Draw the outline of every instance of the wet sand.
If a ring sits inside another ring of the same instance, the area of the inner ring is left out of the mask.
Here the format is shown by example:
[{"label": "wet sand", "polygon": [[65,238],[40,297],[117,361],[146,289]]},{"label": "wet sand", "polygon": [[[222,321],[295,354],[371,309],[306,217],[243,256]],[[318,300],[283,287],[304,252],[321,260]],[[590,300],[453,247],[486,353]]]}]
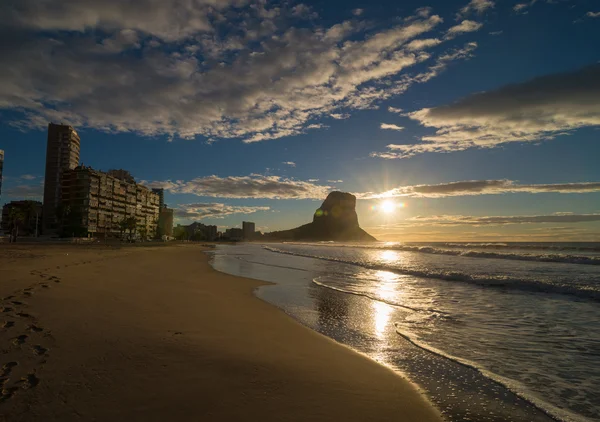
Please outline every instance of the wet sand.
[{"label": "wet sand", "polygon": [[349,421],[441,421],[439,414],[409,382],[383,366],[301,325],[276,308],[254,297],[253,291],[261,282],[220,273],[213,270],[199,247],[192,245],[117,248],[104,246],[62,245],[50,246],[0,245],[0,314],[1,374],[0,420],[10,421],[133,420],[156,421],[174,420]]}]

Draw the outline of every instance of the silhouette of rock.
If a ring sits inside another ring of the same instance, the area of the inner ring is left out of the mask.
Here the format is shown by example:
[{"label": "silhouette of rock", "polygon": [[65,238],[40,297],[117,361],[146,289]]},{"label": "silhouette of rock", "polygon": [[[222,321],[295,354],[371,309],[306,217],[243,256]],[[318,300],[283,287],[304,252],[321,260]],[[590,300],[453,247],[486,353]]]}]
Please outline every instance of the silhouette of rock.
[{"label": "silhouette of rock", "polygon": [[356,211],[356,197],[351,194],[343,192],[331,192],[320,207],[315,212],[312,223],[309,223],[294,229],[269,233],[265,234],[265,238],[276,240],[322,240],[345,241],[377,241],[374,237],[370,235],[360,228]]}]

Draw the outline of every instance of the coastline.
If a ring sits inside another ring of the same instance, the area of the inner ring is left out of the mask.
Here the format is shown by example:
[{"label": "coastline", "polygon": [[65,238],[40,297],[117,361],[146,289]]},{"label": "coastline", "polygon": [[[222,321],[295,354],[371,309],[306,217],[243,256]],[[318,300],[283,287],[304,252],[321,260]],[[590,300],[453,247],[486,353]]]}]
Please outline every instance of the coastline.
[{"label": "coastline", "polygon": [[256,280],[228,275],[212,269],[203,248],[195,245],[173,245],[157,247],[49,246],[20,245],[0,248],[0,292],[5,320],[15,324],[1,330],[2,344],[9,344],[1,365],[9,365],[0,411],[2,420],[187,420],[381,420],[432,421],[441,420],[440,414],[412,384],[389,369],[300,324],[280,310],[254,296],[254,289],[265,284]]}]

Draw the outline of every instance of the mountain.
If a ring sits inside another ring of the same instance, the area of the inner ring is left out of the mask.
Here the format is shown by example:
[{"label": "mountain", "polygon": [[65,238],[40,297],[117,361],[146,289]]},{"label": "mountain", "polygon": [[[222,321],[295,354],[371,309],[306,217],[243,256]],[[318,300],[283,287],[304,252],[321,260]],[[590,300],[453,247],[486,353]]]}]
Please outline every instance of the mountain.
[{"label": "mountain", "polygon": [[312,222],[296,228],[289,230],[273,232],[265,234],[265,239],[272,240],[294,240],[325,241],[329,240],[336,241],[376,241],[376,239],[360,228],[356,211],[356,197],[349,193],[335,191],[329,194],[323,203],[314,214]]}]

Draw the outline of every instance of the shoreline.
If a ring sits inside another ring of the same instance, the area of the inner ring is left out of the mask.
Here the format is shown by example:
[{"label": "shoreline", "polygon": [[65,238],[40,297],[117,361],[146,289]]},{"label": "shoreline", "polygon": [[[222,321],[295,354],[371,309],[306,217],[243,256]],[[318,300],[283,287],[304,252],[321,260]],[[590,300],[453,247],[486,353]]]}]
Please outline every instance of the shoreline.
[{"label": "shoreline", "polygon": [[18,245],[0,248],[0,290],[4,320],[15,323],[1,332],[3,344],[10,344],[1,365],[11,364],[3,390],[9,393],[0,404],[0,419],[5,420],[161,420],[231,420],[252,419],[275,420],[441,420],[441,416],[412,383],[386,367],[306,327],[279,309],[254,296],[254,289],[266,283],[219,272],[211,267],[204,248],[194,245],[104,247],[100,245]]}]

